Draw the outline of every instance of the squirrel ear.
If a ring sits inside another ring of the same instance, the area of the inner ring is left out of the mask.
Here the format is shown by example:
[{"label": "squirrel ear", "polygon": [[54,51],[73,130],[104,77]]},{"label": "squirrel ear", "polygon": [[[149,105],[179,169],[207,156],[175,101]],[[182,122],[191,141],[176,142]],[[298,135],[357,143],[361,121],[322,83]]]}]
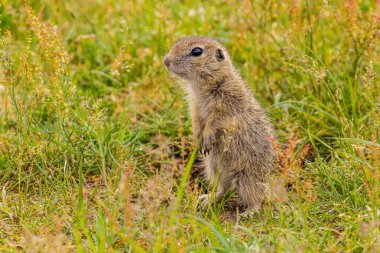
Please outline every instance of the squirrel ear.
[{"label": "squirrel ear", "polygon": [[224,54],[222,50],[218,48],[216,51],[216,59],[219,61],[223,61],[225,58]]}]

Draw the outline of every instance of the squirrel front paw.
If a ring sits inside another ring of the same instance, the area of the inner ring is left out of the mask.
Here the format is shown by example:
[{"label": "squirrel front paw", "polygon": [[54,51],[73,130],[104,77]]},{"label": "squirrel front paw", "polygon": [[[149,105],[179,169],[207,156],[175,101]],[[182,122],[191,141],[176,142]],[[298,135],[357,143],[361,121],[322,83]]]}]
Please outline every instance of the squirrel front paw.
[{"label": "squirrel front paw", "polygon": [[214,143],[215,143],[215,139],[214,135],[203,135],[203,138],[201,142],[200,149],[201,154],[205,156],[209,154],[211,150]]}]

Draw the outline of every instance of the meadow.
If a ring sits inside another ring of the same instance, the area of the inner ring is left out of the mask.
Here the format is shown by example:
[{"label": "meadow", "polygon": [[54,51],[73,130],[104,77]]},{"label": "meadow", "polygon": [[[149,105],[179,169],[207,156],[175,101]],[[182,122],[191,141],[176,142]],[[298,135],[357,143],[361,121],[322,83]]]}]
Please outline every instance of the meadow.
[{"label": "meadow", "polygon": [[[290,0],[222,1],[80,0],[24,0],[0,0],[0,252],[380,252],[380,86],[378,73],[380,69],[380,2],[367,0],[331,1]],[[197,207],[198,196],[210,189],[200,175],[200,166],[187,106],[182,89],[166,70],[162,62],[165,55],[176,40],[187,35],[203,35],[215,38],[224,44],[249,87],[268,113],[275,127],[278,140],[276,174],[273,192],[276,196],[268,199],[262,211],[249,218],[240,218],[228,199],[199,211]]]}]

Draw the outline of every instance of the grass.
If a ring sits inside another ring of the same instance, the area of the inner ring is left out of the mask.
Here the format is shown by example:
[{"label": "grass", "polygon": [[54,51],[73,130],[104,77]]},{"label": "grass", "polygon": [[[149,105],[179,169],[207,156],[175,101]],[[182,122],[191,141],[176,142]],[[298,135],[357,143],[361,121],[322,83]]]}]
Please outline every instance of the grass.
[{"label": "grass", "polygon": [[[0,105],[0,251],[11,252],[274,252],[282,251],[378,252],[380,248],[380,182],[380,111],[379,56],[380,5],[374,1],[218,1],[206,4],[201,1],[79,1],[4,1],[0,4]],[[197,152],[184,95],[178,84],[169,76],[162,63],[165,54],[176,39],[193,34],[215,37],[225,45],[250,88],[267,110],[275,126],[279,141],[277,182],[274,188],[278,201],[269,199],[262,212],[249,219],[237,219],[227,200],[203,210],[197,210],[197,197],[209,188],[198,174]]]}]

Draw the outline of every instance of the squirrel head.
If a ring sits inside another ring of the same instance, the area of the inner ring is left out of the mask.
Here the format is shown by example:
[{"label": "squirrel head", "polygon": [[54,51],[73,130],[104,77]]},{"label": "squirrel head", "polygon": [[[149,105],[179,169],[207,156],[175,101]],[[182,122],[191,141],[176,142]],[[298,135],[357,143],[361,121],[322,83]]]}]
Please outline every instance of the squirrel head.
[{"label": "squirrel head", "polygon": [[217,81],[218,80],[229,74],[232,68],[232,64],[227,52],[223,46],[218,42],[210,38],[194,36],[195,37],[184,37],[176,42],[164,59],[164,63],[168,69],[170,71],[179,77],[190,81],[194,81],[200,83],[207,83],[213,80]]}]

